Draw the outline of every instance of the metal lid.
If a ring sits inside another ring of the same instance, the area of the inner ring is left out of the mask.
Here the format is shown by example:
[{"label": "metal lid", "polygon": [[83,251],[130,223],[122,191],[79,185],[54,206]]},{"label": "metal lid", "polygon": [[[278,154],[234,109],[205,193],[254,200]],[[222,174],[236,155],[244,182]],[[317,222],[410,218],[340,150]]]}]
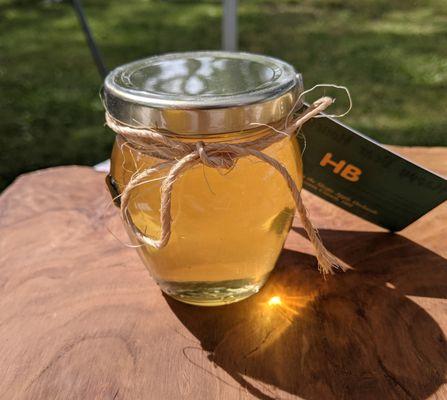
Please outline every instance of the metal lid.
[{"label": "metal lid", "polygon": [[104,86],[104,102],[109,113],[115,118],[125,124],[138,127],[147,126],[165,129],[176,133],[207,134],[230,132],[253,128],[252,123],[273,123],[285,117],[294,103],[298,94],[302,89],[301,77],[291,65],[275,58],[247,53],[212,51],[200,52],[175,53],[143,59],[118,67],[107,76]]}]

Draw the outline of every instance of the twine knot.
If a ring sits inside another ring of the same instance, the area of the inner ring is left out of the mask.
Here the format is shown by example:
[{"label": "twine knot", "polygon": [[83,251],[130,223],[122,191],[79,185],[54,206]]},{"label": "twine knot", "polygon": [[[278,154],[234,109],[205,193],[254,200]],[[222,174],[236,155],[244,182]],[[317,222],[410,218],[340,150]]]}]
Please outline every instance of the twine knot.
[{"label": "twine knot", "polygon": [[213,168],[218,168],[229,169],[233,168],[236,160],[230,152],[215,151],[213,155],[208,155],[205,145],[203,141],[198,141],[196,144],[196,150],[201,162],[206,166]]}]

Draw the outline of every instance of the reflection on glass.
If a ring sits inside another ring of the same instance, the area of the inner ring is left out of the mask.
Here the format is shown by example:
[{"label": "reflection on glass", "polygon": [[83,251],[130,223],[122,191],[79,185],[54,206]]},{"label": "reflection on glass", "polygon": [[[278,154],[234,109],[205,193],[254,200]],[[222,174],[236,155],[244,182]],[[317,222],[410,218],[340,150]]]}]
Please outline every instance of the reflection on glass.
[{"label": "reflection on glass", "polygon": [[154,65],[144,66],[128,76],[127,83],[134,88],[141,89],[154,93],[173,94],[190,96],[205,95],[229,95],[255,89],[260,87],[273,79],[275,71],[266,65],[251,60],[222,58],[210,56],[203,56],[195,58],[164,60]]}]

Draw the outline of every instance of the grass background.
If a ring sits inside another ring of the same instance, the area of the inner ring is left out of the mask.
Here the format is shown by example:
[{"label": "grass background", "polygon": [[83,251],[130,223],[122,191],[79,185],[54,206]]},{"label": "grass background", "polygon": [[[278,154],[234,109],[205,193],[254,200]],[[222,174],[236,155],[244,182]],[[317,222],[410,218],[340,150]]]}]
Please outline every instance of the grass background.
[{"label": "grass background", "polygon": [[[304,74],[306,88],[320,81],[348,85],[354,100],[354,109],[343,121],[381,142],[406,145],[447,145],[447,0],[333,0],[269,1],[239,0],[240,50],[269,54],[290,62]],[[0,0],[0,189],[5,187],[20,173],[44,167],[65,164],[94,164],[108,157],[114,136],[103,127],[103,113],[98,94],[101,82],[95,69],[73,10],[68,2],[53,3],[36,0]],[[120,64],[158,53],[199,49],[218,49],[220,45],[221,6],[219,2],[205,1],[130,0],[84,0],[84,6],[95,36],[110,69]]]}]

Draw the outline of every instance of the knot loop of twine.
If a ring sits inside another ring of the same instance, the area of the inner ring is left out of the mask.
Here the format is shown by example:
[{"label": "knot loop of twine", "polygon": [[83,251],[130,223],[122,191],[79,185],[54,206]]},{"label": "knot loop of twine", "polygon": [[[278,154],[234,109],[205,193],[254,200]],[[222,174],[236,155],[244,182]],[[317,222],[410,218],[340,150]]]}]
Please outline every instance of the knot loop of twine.
[{"label": "knot loop of twine", "polygon": [[196,150],[200,159],[201,163],[211,168],[216,168],[231,169],[235,164],[236,159],[232,155],[230,152],[225,153],[221,152],[214,155],[209,155],[207,150],[205,148],[205,144],[201,141],[196,142]]},{"label": "knot loop of twine", "polygon": [[[306,122],[317,115],[331,105],[335,101],[328,97],[322,97],[313,103],[302,113],[289,123],[288,120],[292,113],[287,117],[284,131],[273,129],[259,139],[238,143],[231,143],[215,142],[206,144],[201,141],[193,143],[174,140],[154,129],[146,128],[136,128],[125,125],[114,119],[110,114],[106,112],[106,123],[116,134],[123,136],[133,149],[160,160],[161,162],[133,175],[121,193],[121,215],[123,219],[130,227],[138,240],[142,243],[158,249],[165,247],[169,240],[171,233],[171,206],[173,185],[180,175],[185,171],[200,163],[211,168],[229,169],[233,168],[238,159],[245,156],[252,156],[270,165],[282,175],[293,197],[305,231],[314,248],[320,271],[324,274],[333,273],[336,268],[344,270],[345,266],[331,253],[326,249],[322,242],[317,230],[312,224],[302,200],[300,190],[286,168],[275,159],[262,152],[266,148],[275,143],[289,138]],[[138,186],[146,183],[150,177],[163,170],[169,171],[161,184],[161,198],[160,217],[161,233],[159,239],[150,238],[141,232],[134,224],[128,212],[131,191]]]}]

